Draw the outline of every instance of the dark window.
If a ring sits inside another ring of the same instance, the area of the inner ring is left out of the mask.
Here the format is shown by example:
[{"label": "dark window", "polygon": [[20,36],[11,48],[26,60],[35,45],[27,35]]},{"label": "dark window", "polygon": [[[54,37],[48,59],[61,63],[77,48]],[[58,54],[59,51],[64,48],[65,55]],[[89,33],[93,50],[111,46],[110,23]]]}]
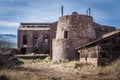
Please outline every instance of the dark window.
[{"label": "dark window", "polygon": [[108,40],[104,40],[103,43],[103,44],[107,44],[108,42]]},{"label": "dark window", "polygon": [[25,28],[25,26],[22,27]]},{"label": "dark window", "polygon": [[26,48],[21,48],[21,53],[24,54],[26,53]]},{"label": "dark window", "polygon": [[99,58],[107,58],[108,57],[106,53],[104,52],[100,52],[99,54]]},{"label": "dark window", "polygon": [[118,51],[120,50],[120,47],[116,45],[115,47],[114,45],[115,50]]},{"label": "dark window", "polygon": [[38,48],[36,46],[33,50],[33,53],[39,53]]},{"label": "dark window", "polygon": [[116,36],[116,43],[119,44],[119,40],[120,41],[118,36]]},{"label": "dark window", "polygon": [[88,55],[89,54],[85,54],[85,59],[87,62]]},{"label": "dark window", "polygon": [[36,34],[34,35],[33,36],[33,44],[38,44],[38,35]]},{"label": "dark window", "polygon": [[68,38],[68,31],[64,31],[64,38]]},{"label": "dark window", "polygon": [[113,45],[114,44],[116,44],[116,39],[114,37],[112,40]]},{"label": "dark window", "polygon": [[27,36],[25,34],[23,37],[23,44],[27,44]]},{"label": "dark window", "polygon": [[50,26],[35,26],[38,28],[48,28]]},{"label": "dark window", "polygon": [[31,26],[31,28],[34,28],[36,26]]},{"label": "dark window", "polygon": [[30,28],[30,26],[27,26],[27,28]]},{"label": "dark window", "polygon": [[102,48],[102,51],[106,50],[106,47],[104,46],[100,47]]}]

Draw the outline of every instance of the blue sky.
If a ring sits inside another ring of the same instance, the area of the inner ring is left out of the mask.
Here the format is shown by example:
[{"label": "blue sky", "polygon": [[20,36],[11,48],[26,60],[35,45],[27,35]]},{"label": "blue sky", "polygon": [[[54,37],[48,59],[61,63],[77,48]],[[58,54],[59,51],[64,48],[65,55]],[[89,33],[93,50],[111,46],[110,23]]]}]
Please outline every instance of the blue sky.
[{"label": "blue sky", "polygon": [[20,22],[54,22],[58,20],[58,19],[61,15],[61,13],[60,8],[61,10],[61,5],[64,5],[64,15],[69,15],[73,12],[75,11],[79,13],[80,14],[86,14],[86,11],[90,6],[92,13],[91,15],[93,16],[95,22],[97,22],[101,24],[107,25],[114,26],[119,29],[120,27],[120,0],[0,0],[0,34],[17,34],[17,30],[19,26]]}]

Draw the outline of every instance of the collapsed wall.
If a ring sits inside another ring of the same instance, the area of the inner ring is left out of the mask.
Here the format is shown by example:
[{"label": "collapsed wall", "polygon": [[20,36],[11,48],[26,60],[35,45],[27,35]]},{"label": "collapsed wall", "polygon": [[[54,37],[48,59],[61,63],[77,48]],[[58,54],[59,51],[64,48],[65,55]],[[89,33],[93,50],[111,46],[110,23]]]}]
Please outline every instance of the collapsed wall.
[{"label": "collapsed wall", "polygon": [[53,40],[52,47],[53,45],[52,52],[52,59],[55,60],[67,60],[65,59],[71,60],[75,60],[77,58],[77,54],[76,53],[75,48],[79,46],[89,42],[95,39],[96,38],[95,31],[93,25],[93,18],[91,16],[85,15],[79,15],[78,13],[74,12],[73,11],[72,15],[68,15],[60,17],[58,21],[56,36],[55,40],[54,38]]}]

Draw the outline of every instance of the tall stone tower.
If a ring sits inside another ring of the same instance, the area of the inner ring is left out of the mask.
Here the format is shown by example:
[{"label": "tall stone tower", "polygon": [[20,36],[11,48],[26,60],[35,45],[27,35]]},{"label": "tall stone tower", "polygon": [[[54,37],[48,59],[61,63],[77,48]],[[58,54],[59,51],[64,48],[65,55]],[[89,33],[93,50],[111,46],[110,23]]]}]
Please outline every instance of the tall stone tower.
[{"label": "tall stone tower", "polygon": [[52,59],[55,60],[75,60],[77,58],[77,54],[75,50],[75,48],[79,46],[89,42],[95,39],[96,38],[95,31],[93,27],[93,18],[91,16],[85,15],[81,15],[76,12],[74,12],[70,15],[63,16],[59,18],[57,28],[56,37],[57,38],[53,39],[53,42],[52,47],[53,45],[52,52],[53,52],[52,55]]}]

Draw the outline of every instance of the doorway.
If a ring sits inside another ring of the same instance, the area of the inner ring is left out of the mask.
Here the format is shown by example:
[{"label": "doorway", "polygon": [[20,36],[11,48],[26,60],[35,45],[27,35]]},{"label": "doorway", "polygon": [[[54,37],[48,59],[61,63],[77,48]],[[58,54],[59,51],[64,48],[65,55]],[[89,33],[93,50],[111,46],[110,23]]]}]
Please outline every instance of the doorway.
[{"label": "doorway", "polygon": [[26,53],[26,48],[21,48],[21,53],[24,54]]}]

